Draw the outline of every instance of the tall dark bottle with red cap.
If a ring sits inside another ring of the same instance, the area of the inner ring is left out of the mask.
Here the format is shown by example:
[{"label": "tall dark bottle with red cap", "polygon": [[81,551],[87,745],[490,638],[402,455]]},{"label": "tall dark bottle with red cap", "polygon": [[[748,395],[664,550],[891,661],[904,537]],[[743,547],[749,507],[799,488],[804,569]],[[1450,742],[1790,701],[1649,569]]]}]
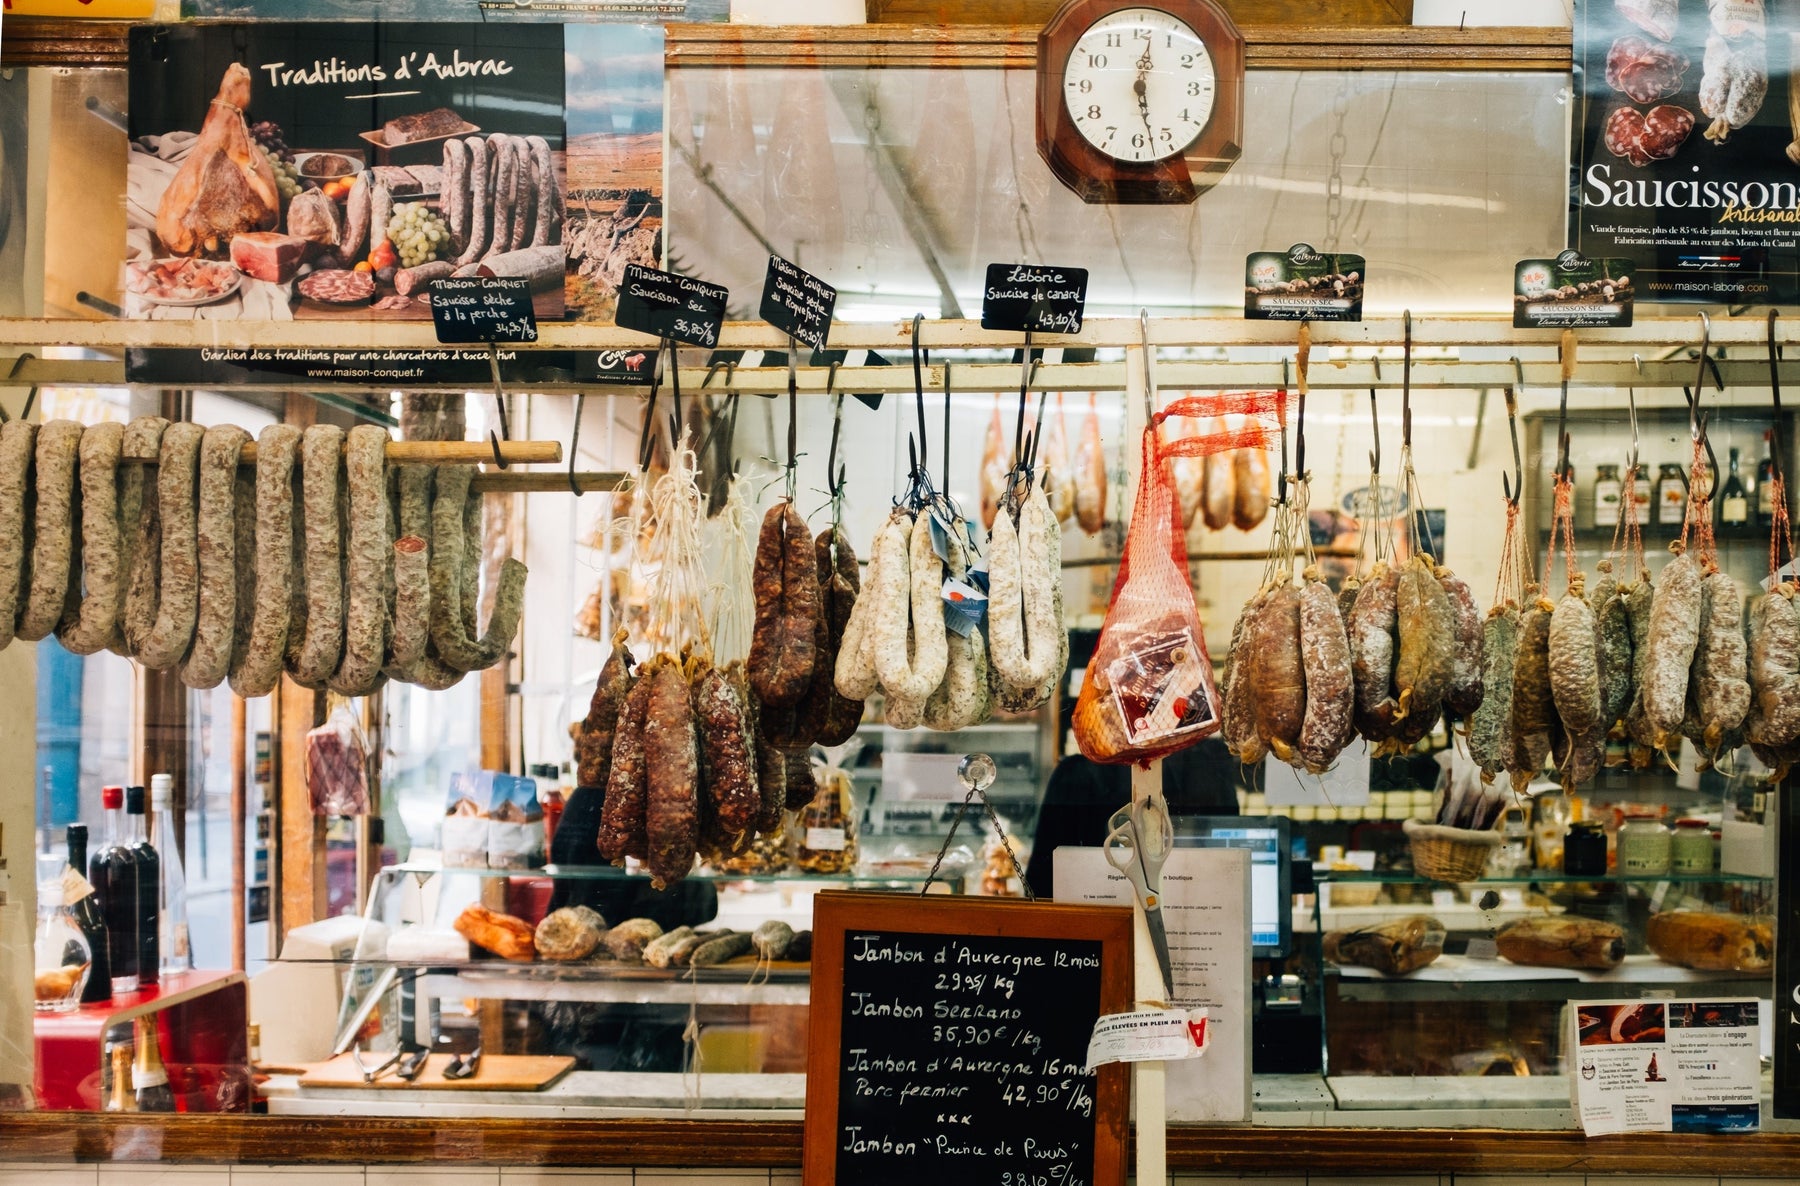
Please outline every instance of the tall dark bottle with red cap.
[{"label": "tall dark bottle with red cap", "polygon": [[124,788],[119,785],[102,787],[103,825],[102,844],[89,861],[88,878],[99,898],[107,934],[107,956],[113,993],[134,992],[139,988],[140,957],[138,940],[139,920],[139,880],[136,855],[127,841]]},{"label": "tall dark bottle with red cap", "polygon": [[132,785],[126,789],[127,837],[134,857],[137,882],[137,918],[138,982],[141,987],[156,987],[160,973],[161,882],[160,859],[150,840],[146,823],[145,787]]}]

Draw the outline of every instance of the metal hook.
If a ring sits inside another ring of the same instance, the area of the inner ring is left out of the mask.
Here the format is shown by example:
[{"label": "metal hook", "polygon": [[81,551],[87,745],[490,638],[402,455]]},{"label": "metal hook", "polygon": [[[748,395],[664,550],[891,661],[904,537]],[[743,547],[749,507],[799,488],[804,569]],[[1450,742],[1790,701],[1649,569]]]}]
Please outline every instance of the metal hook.
[{"label": "metal hook", "polygon": [[[1039,360],[1032,357],[1032,333],[1029,329],[1025,333],[1024,345],[1021,356],[1022,365],[1015,433],[1014,469],[1018,469],[1024,459],[1024,428],[1029,389],[1038,367]],[[946,399],[948,399],[948,386],[946,386]],[[946,367],[946,384],[949,371]]]},{"label": "metal hook", "polygon": [[576,463],[579,437],[586,395],[585,391],[577,391],[571,435],[571,439],[568,450],[568,482],[571,493],[578,498],[582,495],[583,491],[576,479]]},{"label": "metal hook", "polygon": [[638,469],[647,471],[652,451],[655,408],[660,390],[663,372],[669,352],[666,348],[669,339],[663,339],[663,348],[659,349],[652,373],[652,383],[647,399],[638,447]]},{"label": "metal hook", "polygon": [[1379,421],[1377,393],[1376,388],[1370,387],[1369,392],[1371,404],[1371,416],[1373,440],[1373,447],[1370,454],[1371,470],[1373,474],[1379,474],[1381,466],[1381,439]]},{"label": "metal hook", "polygon": [[[1628,458],[1629,474],[1635,476],[1639,461],[1639,434],[1635,404],[1635,385],[1628,385],[1628,410],[1631,435],[1631,448]],[[1634,353],[1632,357],[1638,374],[1642,376],[1642,363],[1640,354]]]},{"label": "metal hook", "polygon": [[1573,330],[1564,330],[1559,343],[1560,385],[1557,437],[1558,459],[1553,475],[1559,479],[1569,477],[1571,473],[1569,462],[1570,439],[1566,429],[1566,417],[1569,386],[1574,365],[1575,343]]},{"label": "metal hook", "polygon": [[788,377],[789,417],[786,464],[790,502],[794,494],[794,478],[797,468],[797,380],[796,357],[798,344],[790,334],[788,345],[787,363]]},{"label": "metal hook", "polygon": [[[843,395],[834,395],[834,405],[832,434],[828,453],[827,472],[827,485],[829,495],[834,499],[841,496],[844,484],[844,469],[837,460],[838,448],[840,439],[843,404]],[[837,365],[833,363],[833,375]]]},{"label": "metal hook", "polygon": [[[22,420],[29,420],[39,388],[34,384],[29,388],[27,397],[19,417]],[[15,359],[8,376],[9,381],[17,377],[25,363],[36,358],[35,353],[23,352]],[[2,406],[0,406],[0,423],[6,423],[10,418]]]},{"label": "metal hook", "polygon": [[[1507,502],[1517,508],[1522,497],[1522,456],[1519,441],[1517,417],[1518,406],[1516,389],[1509,385],[1503,389],[1509,423],[1509,432],[1514,460],[1514,470],[1511,476],[1503,474],[1503,489]],[[1518,364],[1516,356],[1513,361]],[[1519,371],[1522,376],[1522,366]]]},{"label": "metal hook", "polygon": [[1154,358],[1150,338],[1150,329],[1147,308],[1140,308],[1140,333],[1143,352],[1143,364],[1145,383],[1145,407],[1147,424],[1153,422],[1155,417],[1155,398],[1156,388],[1153,371]]},{"label": "metal hook", "polygon": [[1403,325],[1404,341],[1402,390],[1403,398],[1402,426],[1403,430],[1403,449],[1410,449],[1411,440],[1410,375],[1412,360],[1412,321],[1410,309],[1403,311]]},{"label": "metal hook", "polygon": [[927,431],[924,406],[922,360],[926,356],[922,345],[921,332],[924,315],[920,313],[913,318],[911,350],[915,382],[916,408],[918,427],[918,439],[916,453],[913,458],[914,471],[922,469],[927,463],[926,438]]},{"label": "metal hook", "polygon": [[671,439],[672,446],[677,446],[685,438],[680,385],[680,364],[678,348],[671,338],[670,347],[671,360],[669,373],[671,378],[673,411],[670,419],[672,432]]},{"label": "metal hook", "polygon": [[943,392],[944,396],[943,419],[942,468],[943,477],[942,482],[943,491],[947,494],[949,490],[950,472],[948,453],[951,429],[952,364],[947,362],[943,364]]},{"label": "metal hook", "polygon": [[500,432],[498,438],[490,428],[489,434],[495,465],[502,470],[509,468],[509,462],[503,459],[500,447],[500,440],[510,438],[504,390],[501,375],[496,344],[491,339],[488,343],[490,365],[494,387],[498,421]]},{"label": "metal hook", "polygon": [[1777,311],[1771,308],[1767,316],[1767,338],[1773,410],[1774,417],[1771,432],[1771,452],[1773,473],[1776,478],[1785,481],[1780,437],[1782,417],[1781,392],[1779,373],[1781,350],[1776,338],[1775,325]]}]

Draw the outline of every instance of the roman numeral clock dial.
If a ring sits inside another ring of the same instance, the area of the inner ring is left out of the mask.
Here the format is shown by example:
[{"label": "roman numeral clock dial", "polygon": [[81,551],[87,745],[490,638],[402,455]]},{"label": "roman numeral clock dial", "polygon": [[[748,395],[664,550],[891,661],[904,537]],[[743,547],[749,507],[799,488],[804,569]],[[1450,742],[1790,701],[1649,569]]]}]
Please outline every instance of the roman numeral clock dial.
[{"label": "roman numeral clock dial", "polygon": [[1116,0],[1069,0],[1038,38],[1038,139],[1040,154],[1060,180],[1088,202],[1147,203],[1189,202],[1214,184],[1241,152],[1243,41],[1229,17],[1211,0],[1172,0],[1123,6]]}]

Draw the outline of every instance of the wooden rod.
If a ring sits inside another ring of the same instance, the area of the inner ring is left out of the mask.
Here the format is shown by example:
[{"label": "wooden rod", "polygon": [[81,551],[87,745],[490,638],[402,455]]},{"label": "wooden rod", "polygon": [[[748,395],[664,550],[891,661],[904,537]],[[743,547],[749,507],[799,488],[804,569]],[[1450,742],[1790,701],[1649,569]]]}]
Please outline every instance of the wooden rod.
[{"label": "wooden rod", "polygon": [[[486,441],[391,441],[386,448],[387,459],[391,463],[475,464],[493,461],[494,445]],[[511,441],[499,443],[500,456],[510,464],[559,463],[563,459],[562,445],[556,441]],[[258,446],[253,442],[243,445],[239,459],[240,465],[253,465],[257,460]],[[121,460],[148,463],[158,461],[155,455],[123,455]]]},{"label": "wooden rod", "polygon": [[[565,471],[504,471],[485,469],[478,472],[471,481],[471,488],[481,493],[569,493],[570,475]],[[627,473],[607,471],[576,471],[573,476],[576,484],[583,492],[606,492],[614,490],[629,478]]]}]

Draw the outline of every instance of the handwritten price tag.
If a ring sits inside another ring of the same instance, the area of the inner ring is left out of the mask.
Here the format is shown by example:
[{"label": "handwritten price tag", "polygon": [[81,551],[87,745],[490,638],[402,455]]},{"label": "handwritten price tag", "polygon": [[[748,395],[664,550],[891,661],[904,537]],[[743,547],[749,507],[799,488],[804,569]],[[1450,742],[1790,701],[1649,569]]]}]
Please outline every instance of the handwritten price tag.
[{"label": "handwritten price tag", "polygon": [[1044,265],[990,264],[986,270],[981,322],[985,329],[1073,334],[1080,331],[1084,313],[1088,276],[1087,269]]},{"label": "handwritten price tag", "polygon": [[836,296],[836,289],[781,257],[771,255],[760,308],[761,319],[817,350],[824,350],[829,334]]},{"label": "handwritten price tag", "polygon": [[616,322],[620,327],[705,347],[716,346],[722,329],[729,294],[726,288],[689,277],[633,264],[626,267],[617,305]]},{"label": "handwritten price tag", "polygon": [[520,278],[467,277],[438,279],[429,283],[430,303],[437,339],[441,343],[534,342],[539,339],[529,279]]}]

